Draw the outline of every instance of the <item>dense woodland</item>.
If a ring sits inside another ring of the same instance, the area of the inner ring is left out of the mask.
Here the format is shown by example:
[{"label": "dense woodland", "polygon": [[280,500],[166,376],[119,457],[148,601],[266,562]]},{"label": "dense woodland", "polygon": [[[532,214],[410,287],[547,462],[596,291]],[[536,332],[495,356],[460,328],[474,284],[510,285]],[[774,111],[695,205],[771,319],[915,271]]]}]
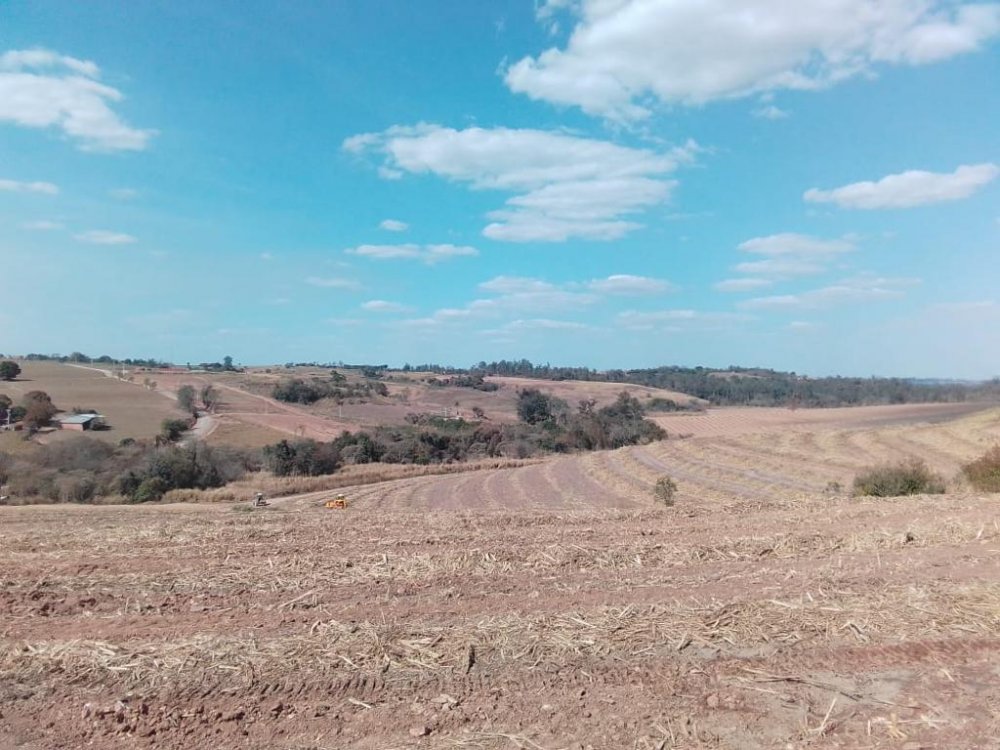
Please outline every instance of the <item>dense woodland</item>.
[{"label": "dense woodland", "polygon": [[[733,367],[723,370],[702,367],[686,368],[673,366],[643,369],[596,371],[591,369],[532,364],[529,360],[501,361],[490,363],[480,362],[467,372],[476,375],[514,376],[550,380],[576,380],[627,383],[678,391],[705,400],[714,405],[827,407],[861,405],[1000,400],[1000,378],[983,383],[921,381],[899,378],[809,377],[766,369]],[[451,368],[442,368],[441,372],[451,374],[457,372]]]}]

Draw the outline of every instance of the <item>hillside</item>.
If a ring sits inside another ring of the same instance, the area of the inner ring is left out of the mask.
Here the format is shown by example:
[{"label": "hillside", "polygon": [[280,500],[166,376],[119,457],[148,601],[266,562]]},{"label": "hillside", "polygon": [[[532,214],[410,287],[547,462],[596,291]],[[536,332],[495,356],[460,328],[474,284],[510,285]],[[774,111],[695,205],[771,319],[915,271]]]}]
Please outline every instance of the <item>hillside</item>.
[{"label": "hillside", "polygon": [[[5,393],[17,404],[27,392],[38,390],[48,393],[54,404],[66,413],[75,409],[92,410],[104,415],[110,429],[88,433],[104,441],[117,442],[125,438],[141,439],[154,437],[160,430],[163,419],[184,417],[171,394],[160,390],[150,390],[142,386],[142,377],[131,383],[108,376],[110,371],[94,369],[47,361],[20,361],[22,372],[16,380],[0,383],[0,393]],[[60,439],[56,433],[46,439]]]}]

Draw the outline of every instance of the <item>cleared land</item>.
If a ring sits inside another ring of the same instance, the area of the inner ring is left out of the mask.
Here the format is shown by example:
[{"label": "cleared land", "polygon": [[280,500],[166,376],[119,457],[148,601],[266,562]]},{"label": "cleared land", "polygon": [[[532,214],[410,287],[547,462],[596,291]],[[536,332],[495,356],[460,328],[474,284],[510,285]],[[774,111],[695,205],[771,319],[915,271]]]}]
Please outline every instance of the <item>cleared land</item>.
[{"label": "cleared land", "polygon": [[[227,506],[0,508],[0,747],[313,748],[593,748],[993,747],[1000,729],[1000,536],[995,497],[967,493],[860,501],[826,488],[872,461],[920,456],[951,477],[960,463],[1000,439],[1000,412],[994,409],[947,422],[846,429],[823,427],[680,440],[499,470],[406,479],[355,488],[348,511],[319,509],[320,493],[288,498],[260,512],[238,512]],[[673,509],[653,506],[649,489],[662,472],[673,475],[682,490]]]},{"label": "cleared land", "polygon": [[[92,409],[106,416],[111,429],[87,434],[100,439],[116,442],[124,438],[150,438],[159,433],[163,419],[183,417],[183,413],[177,409],[173,399],[167,395],[148,390],[142,386],[140,377],[138,383],[129,383],[107,376],[101,371],[52,362],[20,361],[22,372],[16,381],[0,382],[0,393],[5,393],[18,403],[28,391],[39,390],[48,393],[55,405],[67,412],[75,408]],[[45,439],[59,439],[59,432]]]},{"label": "cleared land", "polygon": [[[274,369],[270,372],[258,368],[246,373],[211,374],[159,372],[137,373],[136,378],[148,377],[156,381],[161,392],[175,393],[178,387],[187,383],[197,388],[210,384],[219,390],[221,399],[214,413],[218,426],[209,437],[211,442],[257,447],[290,436],[329,440],[347,430],[351,431],[381,425],[405,424],[407,415],[425,413],[474,419],[474,408],[481,408],[491,422],[517,422],[518,390],[532,387],[567,401],[573,409],[583,400],[593,399],[599,407],[612,403],[623,390],[644,402],[653,398],[670,399],[683,404],[697,400],[685,394],[643,386],[579,381],[546,381],[521,378],[486,378],[501,387],[498,391],[486,392],[464,387],[434,386],[422,381],[432,377],[447,378],[429,373],[393,373],[385,382],[389,395],[349,400],[341,404],[325,399],[308,406],[281,402],[270,397],[273,387],[286,377],[329,379],[330,371],[311,368]],[[343,370],[349,382],[356,383],[362,379],[354,370]]]}]

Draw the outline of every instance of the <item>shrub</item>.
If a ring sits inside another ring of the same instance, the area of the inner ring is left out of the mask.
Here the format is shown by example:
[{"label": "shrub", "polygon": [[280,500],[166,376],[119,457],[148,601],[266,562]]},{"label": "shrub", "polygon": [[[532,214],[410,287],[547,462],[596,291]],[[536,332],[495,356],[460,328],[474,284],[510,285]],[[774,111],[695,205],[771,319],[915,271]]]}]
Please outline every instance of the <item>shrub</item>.
[{"label": "shrub", "polygon": [[967,480],[975,489],[986,492],[1000,492],[1000,445],[995,445],[979,458],[963,466],[962,471]]},{"label": "shrub", "polygon": [[130,498],[132,502],[140,503],[160,500],[169,488],[166,481],[157,476],[152,476],[142,481]]},{"label": "shrub", "polygon": [[26,393],[23,399],[24,411],[23,420],[28,427],[46,427],[59,410],[52,402],[48,394],[42,391],[34,390]]},{"label": "shrub", "polygon": [[853,495],[858,496],[891,497],[919,494],[943,494],[946,490],[944,480],[937,474],[931,471],[924,462],[916,458],[894,464],[888,464],[869,468],[854,478]]},{"label": "shrub", "polygon": [[520,420],[530,425],[553,420],[553,405],[550,397],[542,393],[537,389],[525,389],[518,393],[517,413]]},{"label": "shrub", "polygon": [[192,414],[196,414],[197,410],[196,401],[196,392],[193,386],[185,384],[180,386],[177,390],[176,394],[177,402],[181,409]]},{"label": "shrub", "polygon": [[673,506],[675,501],[675,495],[677,491],[677,486],[670,476],[663,476],[658,479],[654,487],[654,497],[657,501],[662,503],[667,506]]},{"label": "shrub", "polygon": [[160,436],[165,440],[169,442],[176,442],[181,436],[190,426],[188,421],[183,419],[165,419],[161,424],[161,431]]}]

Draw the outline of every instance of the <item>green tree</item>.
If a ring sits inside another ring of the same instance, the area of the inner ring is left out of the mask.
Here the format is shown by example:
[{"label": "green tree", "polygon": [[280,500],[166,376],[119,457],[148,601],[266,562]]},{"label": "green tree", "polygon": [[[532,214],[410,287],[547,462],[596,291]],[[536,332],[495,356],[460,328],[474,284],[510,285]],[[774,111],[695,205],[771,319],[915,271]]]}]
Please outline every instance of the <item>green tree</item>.
[{"label": "green tree", "polygon": [[233,358],[227,355],[223,359],[223,365],[224,369],[228,371],[234,369],[233,364]]},{"label": "green tree", "polygon": [[518,395],[517,412],[520,419],[529,424],[536,424],[549,421],[553,419],[552,405],[549,397],[536,389],[524,389]]},{"label": "green tree", "polygon": [[182,385],[177,390],[176,396],[178,404],[183,410],[194,414],[196,411],[196,392],[193,386],[189,385]]},{"label": "green tree", "polygon": [[0,363],[0,379],[7,381],[14,380],[21,372],[21,368],[17,363],[10,360],[6,360],[1,362]]}]

